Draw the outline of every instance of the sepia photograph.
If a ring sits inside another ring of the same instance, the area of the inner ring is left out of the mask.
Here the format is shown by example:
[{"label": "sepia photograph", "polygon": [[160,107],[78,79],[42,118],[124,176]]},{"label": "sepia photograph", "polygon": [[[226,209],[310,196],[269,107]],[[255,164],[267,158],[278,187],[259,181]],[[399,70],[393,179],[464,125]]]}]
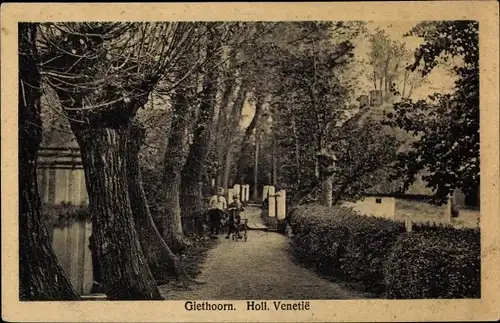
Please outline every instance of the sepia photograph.
[{"label": "sepia photograph", "polygon": [[[482,188],[483,158],[490,158],[489,167],[498,167],[497,149],[487,156],[481,151],[484,138],[481,83],[484,63],[480,51],[480,19],[410,19],[393,15],[380,19],[232,19],[77,19],[19,20],[9,33],[17,35],[17,96],[11,104],[17,123],[16,155],[9,156],[17,166],[15,185],[18,209],[1,217],[15,217],[17,260],[17,294],[9,295],[22,305],[75,301],[81,306],[118,303],[139,307],[137,301],[177,302],[176,308],[192,321],[209,314],[212,320],[237,321],[229,313],[270,313],[302,313],[314,321],[315,301],[484,300],[484,215],[498,221],[498,196]],[[2,100],[2,160],[5,154],[4,104]],[[496,202],[496,214],[485,214],[484,204]],[[498,83],[492,84],[490,95],[498,101]],[[173,314],[162,321],[178,320]],[[498,133],[498,119],[492,128]],[[494,25],[498,34],[498,14]]]}]

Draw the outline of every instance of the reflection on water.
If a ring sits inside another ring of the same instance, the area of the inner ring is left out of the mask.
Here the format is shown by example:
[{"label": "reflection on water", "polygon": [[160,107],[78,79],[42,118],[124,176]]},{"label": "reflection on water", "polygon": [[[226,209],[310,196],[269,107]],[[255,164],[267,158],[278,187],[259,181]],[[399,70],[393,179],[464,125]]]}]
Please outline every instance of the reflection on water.
[{"label": "reflection on water", "polygon": [[52,238],[52,246],[66,274],[76,291],[81,295],[86,295],[90,294],[93,280],[91,252],[89,248],[89,239],[92,229],[92,224],[84,220],[70,221],[66,221],[62,220],[57,223],[50,231]]}]

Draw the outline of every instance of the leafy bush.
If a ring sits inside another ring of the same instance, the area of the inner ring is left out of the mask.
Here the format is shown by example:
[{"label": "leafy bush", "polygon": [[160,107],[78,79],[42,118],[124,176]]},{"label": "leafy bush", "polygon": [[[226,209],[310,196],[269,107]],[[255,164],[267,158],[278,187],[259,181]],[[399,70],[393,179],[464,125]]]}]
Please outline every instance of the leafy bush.
[{"label": "leafy bush", "polygon": [[392,250],[385,264],[385,271],[386,297],[391,298],[405,299],[428,298],[480,298],[480,237],[479,230],[473,229],[458,229],[433,227],[429,231],[419,230],[420,232],[402,235]]},{"label": "leafy bush", "polygon": [[384,292],[384,281],[383,270],[386,257],[392,247],[399,237],[405,230],[403,224],[385,219],[362,216],[355,216],[350,223],[349,230],[348,241],[345,252],[341,259],[341,268],[343,276],[346,280],[357,282],[362,282],[367,289],[376,292]]},{"label": "leafy bush", "polygon": [[289,220],[294,234],[293,241],[296,255],[301,262],[315,268],[324,275],[333,276],[352,282],[362,283],[366,290],[382,294],[389,298],[440,298],[477,297],[479,290],[479,269],[480,257],[479,230],[458,230],[448,226],[424,225],[420,224],[413,227],[414,232],[407,234],[402,223],[380,218],[363,216],[348,208],[339,207],[329,208],[316,205],[308,205],[296,208],[290,213]]},{"label": "leafy bush", "polygon": [[317,270],[324,274],[329,275],[339,274],[340,266],[340,260],[348,241],[348,236],[347,227],[339,225],[343,219],[346,224],[350,216],[355,216],[354,211],[346,208],[337,208],[329,209],[315,205],[309,205],[295,209],[291,217],[291,225],[294,236],[293,240],[297,257],[306,264],[315,266]]}]

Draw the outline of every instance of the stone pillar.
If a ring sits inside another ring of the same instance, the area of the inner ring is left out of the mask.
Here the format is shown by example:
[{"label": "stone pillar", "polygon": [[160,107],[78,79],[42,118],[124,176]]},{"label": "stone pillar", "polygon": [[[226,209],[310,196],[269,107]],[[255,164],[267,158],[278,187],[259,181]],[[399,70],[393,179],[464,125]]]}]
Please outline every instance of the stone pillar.
[{"label": "stone pillar", "polygon": [[[242,195],[241,192],[241,185],[239,184],[235,184],[233,187],[233,193],[238,195],[240,199],[240,202],[242,198],[241,195]],[[232,200],[232,197],[231,198]]]},{"label": "stone pillar", "polygon": [[275,190],[274,186],[269,186],[268,190],[269,194],[268,207],[268,216],[271,217],[275,217],[276,215],[276,204]]},{"label": "stone pillar", "polygon": [[249,184],[245,185],[246,187],[246,194],[245,201],[247,201],[247,203],[250,199],[250,185]]},{"label": "stone pillar", "polygon": [[263,192],[262,201],[263,201],[268,197],[269,187],[270,186],[266,185],[263,188]]},{"label": "stone pillar", "polygon": [[246,185],[242,185],[241,188],[241,202],[245,202],[246,200],[246,189],[247,189]]},{"label": "stone pillar", "polygon": [[277,206],[277,218],[281,220],[286,218],[286,190],[281,190],[277,193],[279,194],[276,200]]},{"label": "stone pillar", "polygon": [[211,180],[211,187],[215,187],[215,178],[214,178],[212,179]]}]

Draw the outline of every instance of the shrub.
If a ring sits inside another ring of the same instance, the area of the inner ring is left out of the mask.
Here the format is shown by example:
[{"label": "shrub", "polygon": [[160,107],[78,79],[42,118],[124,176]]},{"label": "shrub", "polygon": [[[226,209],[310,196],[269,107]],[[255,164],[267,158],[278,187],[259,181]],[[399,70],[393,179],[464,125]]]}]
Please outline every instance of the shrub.
[{"label": "shrub", "polygon": [[357,282],[362,282],[368,290],[376,292],[383,292],[385,288],[384,283],[383,269],[385,260],[391,248],[400,236],[405,230],[403,224],[384,219],[372,217],[355,216],[355,225],[350,225],[349,232],[348,241],[345,252],[341,259],[341,268],[343,276],[346,280]]},{"label": "shrub", "polygon": [[478,229],[459,229],[432,227],[428,232],[420,228],[420,232],[402,235],[392,250],[385,264],[384,270],[386,289],[386,297],[391,298],[405,299],[428,298],[480,298],[480,235]]},{"label": "shrub", "polygon": [[407,234],[402,223],[380,218],[359,215],[351,209],[340,207],[328,208],[317,205],[308,205],[293,209],[288,217],[294,234],[293,242],[296,255],[300,261],[315,268],[323,274],[343,279],[347,281],[362,283],[367,290],[382,294],[389,298],[445,298],[478,297],[480,277],[479,271],[480,259],[479,231],[471,229],[455,229],[451,226],[418,224],[413,226],[414,232]]},{"label": "shrub", "polygon": [[331,275],[339,274],[341,257],[345,249],[347,242],[348,233],[346,227],[338,224],[342,223],[342,218],[346,224],[350,216],[356,215],[352,210],[345,208],[337,208],[329,209],[314,205],[309,205],[302,208],[295,209],[291,217],[291,221],[292,231],[294,235],[293,242],[296,249],[296,254],[299,259],[306,264],[315,266],[322,274]]}]

